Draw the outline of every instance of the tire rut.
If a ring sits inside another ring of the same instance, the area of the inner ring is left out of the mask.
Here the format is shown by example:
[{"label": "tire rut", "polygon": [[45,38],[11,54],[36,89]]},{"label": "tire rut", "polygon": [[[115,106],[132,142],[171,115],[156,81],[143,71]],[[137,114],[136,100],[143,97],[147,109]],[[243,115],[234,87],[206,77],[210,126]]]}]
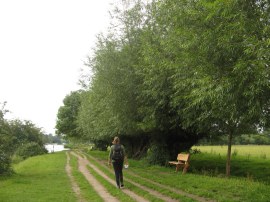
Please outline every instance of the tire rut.
[{"label": "tire rut", "polygon": [[66,152],[67,160],[67,161],[65,169],[67,174],[69,178],[71,183],[72,189],[74,192],[78,201],[81,202],[86,202],[86,200],[81,196],[81,192],[79,187],[74,178],[72,175],[72,169],[70,165],[70,157],[68,152]]}]

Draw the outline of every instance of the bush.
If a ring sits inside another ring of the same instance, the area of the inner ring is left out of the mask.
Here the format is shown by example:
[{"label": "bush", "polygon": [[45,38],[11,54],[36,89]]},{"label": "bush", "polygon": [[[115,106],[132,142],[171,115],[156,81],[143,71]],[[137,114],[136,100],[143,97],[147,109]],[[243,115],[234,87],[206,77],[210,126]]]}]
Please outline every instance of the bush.
[{"label": "bush", "polygon": [[10,156],[5,153],[2,151],[0,151],[0,175],[10,173],[12,171],[11,166],[11,160]]},{"label": "bush", "polygon": [[146,158],[147,162],[151,165],[166,165],[169,160],[169,151],[162,145],[155,145],[155,144],[151,146],[147,153],[147,157]]},{"label": "bush", "polygon": [[15,154],[15,155],[20,156],[24,159],[28,158],[29,157],[43,154],[48,153],[48,152],[44,146],[40,146],[38,143],[34,142],[31,142],[29,143],[24,144],[20,147],[19,147]]}]

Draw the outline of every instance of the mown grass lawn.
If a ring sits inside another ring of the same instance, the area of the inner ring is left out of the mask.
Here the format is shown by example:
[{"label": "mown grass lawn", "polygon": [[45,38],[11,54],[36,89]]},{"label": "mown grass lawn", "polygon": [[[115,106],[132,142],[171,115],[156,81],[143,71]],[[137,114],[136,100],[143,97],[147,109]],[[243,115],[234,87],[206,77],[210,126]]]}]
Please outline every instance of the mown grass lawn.
[{"label": "mown grass lawn", "polygon": [[70,182],[67,175],[65,171],[66,157],[64,152],[57,153],[49,154],[33,157],[28,159],[14,166],[15,174],[9,177],[0,177],[0,201],[7,202],[46,202],[50,201],[65,202],[75,202],[76,200],[75,196],[71,188]]}]

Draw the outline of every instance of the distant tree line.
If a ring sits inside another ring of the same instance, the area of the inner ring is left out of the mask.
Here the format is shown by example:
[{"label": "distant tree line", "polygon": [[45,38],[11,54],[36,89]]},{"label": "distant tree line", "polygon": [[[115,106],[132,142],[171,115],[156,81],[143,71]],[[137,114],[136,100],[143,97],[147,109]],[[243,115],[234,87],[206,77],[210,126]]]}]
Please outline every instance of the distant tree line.
[{"label": "distant tree line", "polygon": [[155,164],[163,164],[169,159],[174,159],[179,152],[186,151],[199,140],[206,137],[226,135],[228,147],[226,174],[230,175],[231,140],[239,134],[257,133],[258,128],[269,128],[270,102],[270,54],[269,50],[270,42],[270,14],[269,0],[166,0],[146,1],[135,0],[125,1],[112,12],[112,24],[108,30],[108,34],[99,36],[93,55],[89,57],[87,64],[92,71],[88,78],[81,81],[83,87],[81,91],[72,92],[64,98],[64,106],[59,108],[56,127],[59,134],[64,134],[68,137],[84,140],[90,140],[104,150],[110,144],[113,136],[118,135],[127,148],[130,156],[139,158],[147,154],[148,161]]},{"label": "distant tree line", "polygon": [[32,122],[28,121],[22,121],[18,119],[13,120],[9,120],[5,119],[5,114],[9,112],[5,108],[6,102],[3,103],[0,103],[0,163],[0,175],[10,173],[12,172],[11,164],[25,159],[31,156],[47,153],[47,151],[44,146],[42,138],[44,134],[43,133],[40,128],[36,127]]},{"label": "distant tree line", "polygon": [[51,134],[43,134],[42,141],[43,139],[44,144],[61,144],[67,142],[64,140],[59,136]]}]

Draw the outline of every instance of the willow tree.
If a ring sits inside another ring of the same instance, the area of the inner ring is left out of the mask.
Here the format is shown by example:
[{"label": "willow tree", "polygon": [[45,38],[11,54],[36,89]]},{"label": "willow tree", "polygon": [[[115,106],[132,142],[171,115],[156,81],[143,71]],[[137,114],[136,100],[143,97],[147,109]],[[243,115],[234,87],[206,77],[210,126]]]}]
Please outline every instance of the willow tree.
[{"label": "willow tree", "polygon": [[136,71],[142,77],[142,81],[139,86],[140,90],[139,98],[140,104],[140,113],[143,118],[140,123],[141,128],[146,132],[150,133],[153,142],[153,146],[159,146],[153,151],[161,157],[167,152],[167,158],[174,158],[180,151],[189,150],[191,146],[195,144],[202,135],[201,133],[188,129],[183,129],[182,124],[182,115],[177,114],[177,110],[182,107],[182,102],[175,103],[173,97],[175,90],[174,78],[179,68],[182,68],[183,53],[181,41],[184,37],[180,34],[183,29],[178,23],[174,21],[180,13],[172,13],[173,9],[180,11],[183,4],[178,1],[173,2],[161,1],[151,2],[147,8],[146,17],[147,19],[142,34],[143,45],[141,51],[142,56]]},{"label": "willow tree", "polygon": [[[228,134],[228,147],[226,169],[227,177],[230,173],[231,144],[233,137],[243,132],[250,132],[266,126],[269,122],[270,103],[269,48],[269,6],[267,1],[247,0],[216,0],[214,1],[202,0],[191,3],[183,1],[186,5],[182,11],[177,14],[177,7],[173,7],[172,15],[176,15],[172,23],[177,23],[182,25],[181,37],[186,36],[186,40],[181,41],[185,56],[182,62],[183,66],[179,70],[176,77],[175,82],[176,89],[174,97],[175,103],[183,102],[184,106],[179,109],[179,113],[183,118],[183,126],[188,128],[192,127],[199,131],[217,134]],[[185,70],[189,70],[189,78],[182,75],[187,75]],[[164,2],[176,2],[170,0]]]},{"label": "willow tree", "polygon": [[57,119],[55,128],[57,129],[56,133],[59,135],[63,135],[67,138],[74,138],[81,139],[83,134],[82,134],[78,126],[77,120],[78,118],[78,114],[81,103],[81,99],[80,97],[82,92],[80,91],[72,91],[74,92],[70,92],[70,94],[66,95],[64,99],[63,100],[63,106],[59,107],[57,115]]},{"label": "willow tree", "polygon": [[141,6],[140,1],[136,1],[130,8],[127,4],[123,9],[116,8],[113,19],[117,19],[113,27],[109,31],[109,35],[99,35],[97,43],[93,57],[90,57],[87,64],[91,69],[93,73],[92,79],[85,94],[82,99],[82,107],[79,116],[79,122],[80,126],[90,139],[97,141],[103,141],[107,140],[110,144],[112,136],[120,135],[131,143],[137,142],[133,138],[141,135],[141,131],[137,124],[140,118],[138,114],[138,101],[137,103],[138,86],[140,82],[140,76],[135,74],[135,70],[140,56],[140,48],[141,44],[140,40],[141,20],[140,10]]}]

